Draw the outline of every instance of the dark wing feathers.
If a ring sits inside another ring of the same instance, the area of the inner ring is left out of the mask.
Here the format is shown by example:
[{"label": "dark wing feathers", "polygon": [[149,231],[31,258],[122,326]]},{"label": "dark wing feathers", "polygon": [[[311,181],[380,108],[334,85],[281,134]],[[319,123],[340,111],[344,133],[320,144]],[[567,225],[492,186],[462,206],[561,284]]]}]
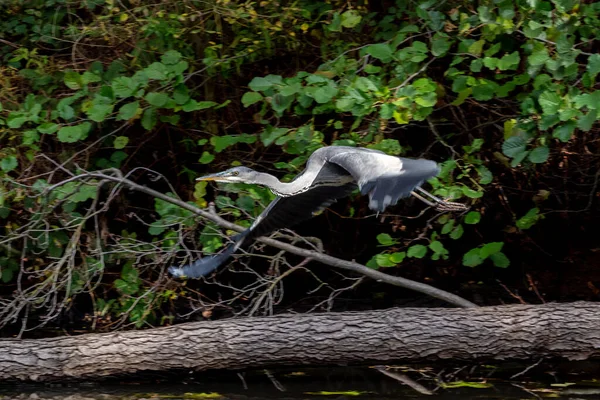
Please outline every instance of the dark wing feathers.
[{"label": "dark wing feathers", "polygon": [[267,235],[279,229],[291,227],[314,216],[314,214],[333,204],[336,200],[347,196],[356,188],[356,184],[351,183],[341,186],[317,186],[305,192],[289,197],[277,197],[257,218],[251,227],[233,238],[234,242],[229,244],[221,253],[200,259],[191,264],[180,267],[170,267],[169,272],[175,276],[184,276],[192,278],[198,278],[209,274],[229,259],[231,255],[241,247],[243,243],[256,238]]},{"label": "dark wing feathers", "polygon": [[328,207],[339,199],[347,196],[357,187],[353,182],[342,186],[319,186],[299,194],[288,197],[277,197],[258,218],[248,235],[247,238],[251,239],[267,235],[279,229],[291,227],[303,221],[310,219],[318,212]]}]

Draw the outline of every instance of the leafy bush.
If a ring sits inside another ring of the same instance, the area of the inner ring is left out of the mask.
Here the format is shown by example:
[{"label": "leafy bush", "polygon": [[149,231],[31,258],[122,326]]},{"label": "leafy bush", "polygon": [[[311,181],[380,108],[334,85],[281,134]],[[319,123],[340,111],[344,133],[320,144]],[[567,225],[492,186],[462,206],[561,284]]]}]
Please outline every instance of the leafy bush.
[{"label": "leafy bush", "polygon": [[[215,197],[203,182],[192,187],[191,182],[201,171],[257,162],[280,169],[288,180],[300,171],[309,155],[324,144],[363,146],[400,156],[426,156],[441,162],[442,172],[429,182],[435,195],[468,203],[472,209],[464,215],[439,215],[424,225],[397,220],[377,225],[378,236],[364,239],[377,248],[362,257],[370,268],[383,268],[434,261],[438,265],[509,267],[511,255],[519,252],[508,244],[543,223],[545,213],[564,207],[549,196],[558,170],[573,177],[571,210],[590,210],[589,194],[576,184],[588,185],[598,166],[597,132],[600,60],[593,43],[598,40],[600,4],[570,0],[484,1],[475,6],[459,2],[387,2],[383,5],[303,0],[294,3],[217,1],[214,5],[196,1],[169,3],[46,0],[21,2],[12,0],[0,6],[10,17],[0,23],[0,220],[0,277],[6,294],[25,282],[23,296],[5,301],[0,324],[13,323],[35,304],[41,322],[54,318],[83,292],[93,299],[92,323],[112,328],[115,319],[140,325],[171,322],[173,299],[186,297],[205,310],[217,305],[247,310],[233,297],[229,303],[204,300],[165,278],[164,271],[176,252],[189,260],[197,250],[216,252],[225,242],[215,226],[198,222],[191,213],[161,200],[142,200],[122,194],[122,187],[93,175],[94,170],[113,175],[116,169],[141,180],[149,166],[164,176],[150,174],[149,186],[188,198],[204,208],[213,199],[219,211],[245,227],[273,197],[267,190],[248,186],[226,187]],[[357,198],[344,211],[349,217],[369,214]],[[530,194],[506,193],[505,187],[516,186]],[[88,174],[85,180],[68,180],[79,174]]]}]

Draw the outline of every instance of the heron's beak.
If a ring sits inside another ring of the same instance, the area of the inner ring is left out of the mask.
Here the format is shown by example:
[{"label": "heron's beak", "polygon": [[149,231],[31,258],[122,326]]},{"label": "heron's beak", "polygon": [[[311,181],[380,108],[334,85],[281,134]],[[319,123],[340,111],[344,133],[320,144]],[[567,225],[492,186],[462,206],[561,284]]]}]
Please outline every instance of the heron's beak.
[{"label": "heron's beak", "polygon": [[222,175],[221,173],[217,173],[215,174],[211,174],[204,176],[196,178],[196,181],[218,181],[222,179]]}]

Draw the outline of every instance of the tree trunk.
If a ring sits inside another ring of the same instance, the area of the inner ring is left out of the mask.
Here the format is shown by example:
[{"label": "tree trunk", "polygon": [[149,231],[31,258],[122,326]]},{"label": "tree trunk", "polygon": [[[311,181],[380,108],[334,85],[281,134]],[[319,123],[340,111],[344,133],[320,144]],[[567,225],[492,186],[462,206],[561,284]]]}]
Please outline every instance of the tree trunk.
[{"label": "tree trunk", "polygon": [[357,363],[390,363],[396,361],[433,361],[443,359],[480,360],[529,359],[542,357],[556,357],[574,360],[600,358],[600,303],[579,302],[570,304],[518,305],[464,309],[421,309],[417,308],[391,309],[380,311],[283,315],[190,323],[148,330],[119,332],[44,339],[21,340],[11,339],[0,340],[0,380],[28,380],[43,381],[70,378],[90,378],[141,371],[157,371],[180,368],[199,370],[231,368],[235,369],[281,365],[324,365]]}]

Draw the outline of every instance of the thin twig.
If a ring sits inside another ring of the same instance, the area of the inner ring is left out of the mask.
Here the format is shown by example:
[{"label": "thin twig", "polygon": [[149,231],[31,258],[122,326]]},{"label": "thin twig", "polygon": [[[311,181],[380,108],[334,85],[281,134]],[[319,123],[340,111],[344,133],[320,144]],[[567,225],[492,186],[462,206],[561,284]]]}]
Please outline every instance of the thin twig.
[{"label": "thin twig", "polygon": [[374,369],[387,376],[400,382],[401,383],[406,385],[418,392],[425,395],[433,395],[433,392],[426,388],[422,385],[412,379],[405,374],[401,373],[388,371],[385,366],[375,366]]},{"label": "thin twig", "polygon": [[544,359],[543,357],[535,363],[529,366],[522,371],[518,373],[511,376],[510,379],[513,379],[522,375],[523,375],[541,363]]},{"label": "thin twig", "polygon": [[413,74],[408,77],[407,79],[398,86],[390,89],[395,90],[395,96],[397,96],[400,89],[405,86],[409,83],[415,78],[427,69],[430,64],[438,58],[434,57],[426,63],[423,67]]}]

